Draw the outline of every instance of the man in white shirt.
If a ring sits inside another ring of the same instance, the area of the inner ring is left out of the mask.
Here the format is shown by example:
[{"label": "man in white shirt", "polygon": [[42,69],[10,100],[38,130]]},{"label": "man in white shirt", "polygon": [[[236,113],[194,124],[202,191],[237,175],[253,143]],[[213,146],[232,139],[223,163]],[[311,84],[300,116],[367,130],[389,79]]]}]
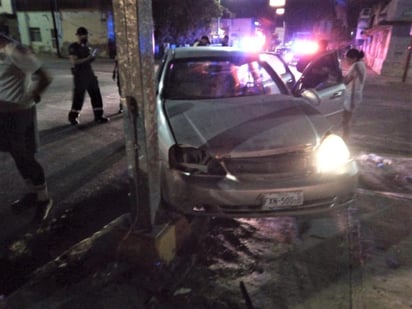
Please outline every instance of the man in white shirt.
[{"label": "man in white shirt", "polygon": [[51,79],[38,60],[31,51],[12,39],[0,33],[0,147],[0,151],[10,153],[20,174],[28,186],[28,191],[23,197],[12,204],[12,209],[16,212],[32,207],[36,207],[36,219],[42,220],[47,218],[52,205],[52,201],[48,193],[44,170],[35,157],[38,146],[38,136],[35,105],[41,100],[40,94],[51,84]]}]

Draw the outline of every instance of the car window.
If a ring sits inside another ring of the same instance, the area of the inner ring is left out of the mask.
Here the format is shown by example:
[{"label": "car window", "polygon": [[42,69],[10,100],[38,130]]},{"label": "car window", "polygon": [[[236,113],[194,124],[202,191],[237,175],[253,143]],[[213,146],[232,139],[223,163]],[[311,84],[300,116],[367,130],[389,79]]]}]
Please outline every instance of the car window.
[{"label": "car window", "polygon": [[313,88],[317,90],[321,90],[338,84],[342,82],[342,75],[339,63],[335,54],[336,53],[330,53],[325,55],[311,63],[308,68],[304,71],[302,80],[303,86],[306,89]]},{"label": "car window", "polygon": [[177,99],[181,100],[196,99],[207,99],[248,96],[281,93],[278,85],[262,64],[256,60],[252,60],[243,62],[227,60],[219,60],[199,59],[201,60],[178,61],[171,63],[168,68],[165,81],[165,88],[163,92],[163,96],[168,99]]},{"label": "car window", "polygon": [[275,71],[275,72],[281,76],[282,76],[287,73],[287,71],[284,62],[283,62],[275,55],[266,54],[262,54],[261,53],[260,58],[268,63]]},{"label": "car window", "polygon": [[285,62],[279,55],[271,53],[263,53],[261,54],[260,55],[260,60],[267,62],[269,65],[282,80],[289,88],[290,89],[292,89],[296,82],[296,78],[291,71]]}]

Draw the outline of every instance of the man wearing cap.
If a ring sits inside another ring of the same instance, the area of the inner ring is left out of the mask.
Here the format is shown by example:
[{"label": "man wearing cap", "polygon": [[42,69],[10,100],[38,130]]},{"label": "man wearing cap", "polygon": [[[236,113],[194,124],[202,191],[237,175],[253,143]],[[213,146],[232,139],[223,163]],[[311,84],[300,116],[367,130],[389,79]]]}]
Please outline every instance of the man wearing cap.
[{"label": "man wearing cap", "polygon": [[73,126],[79,124],[79,116],[83,103],[86,90],[90,96],[94,114],[94,119],[96,123],[105,123],[109,121],[109,119],[103,116],[103,102],[99,87],[97,78],[94,73],[91,64],[95,59],[97,50],[91,51],[88,42],[88,30],[83,27],[78,27],[76,34],[79,41],[72,43],[69,47],[69,57],[72,67],[72,71],[74,78],[74,85],[71,111],[69,112],[68,119]]}]

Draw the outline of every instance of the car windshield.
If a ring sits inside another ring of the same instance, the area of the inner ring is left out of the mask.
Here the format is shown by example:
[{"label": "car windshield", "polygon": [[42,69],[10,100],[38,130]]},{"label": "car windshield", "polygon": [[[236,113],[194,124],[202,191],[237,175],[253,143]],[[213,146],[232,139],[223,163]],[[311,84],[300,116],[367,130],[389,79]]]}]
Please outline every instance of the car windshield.
[{"label": "car windshield", "polygon": [[252,96],[270,94],[278,94],[282,92],[277,83],[267,70],[264,64],[255,59],[246,59],[243,61],[227,59],[215,60],[217,59],[188,59],[186,60],[178,60],[170,64],[166,76],[164,94],[164,99],[181,100],[207,99]]}]

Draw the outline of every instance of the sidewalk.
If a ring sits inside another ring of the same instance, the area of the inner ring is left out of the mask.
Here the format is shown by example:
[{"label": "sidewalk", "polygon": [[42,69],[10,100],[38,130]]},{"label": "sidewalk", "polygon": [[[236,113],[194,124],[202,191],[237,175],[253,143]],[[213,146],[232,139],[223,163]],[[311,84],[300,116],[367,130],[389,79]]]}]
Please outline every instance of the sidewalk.
[{"label": "sidewalk", "polygon": [[371,152],[381,154],[408,156],[410,157],[412,153],[412,145],[411,141],[412,135],[412,126],[410,116],[412,112],[412,82],[403,83],[400,78],[379,75],[368,68],[368,72],[363,93],[363,101],[354,112],[353,120],[352,133],[350,143],[356,152]]}]

